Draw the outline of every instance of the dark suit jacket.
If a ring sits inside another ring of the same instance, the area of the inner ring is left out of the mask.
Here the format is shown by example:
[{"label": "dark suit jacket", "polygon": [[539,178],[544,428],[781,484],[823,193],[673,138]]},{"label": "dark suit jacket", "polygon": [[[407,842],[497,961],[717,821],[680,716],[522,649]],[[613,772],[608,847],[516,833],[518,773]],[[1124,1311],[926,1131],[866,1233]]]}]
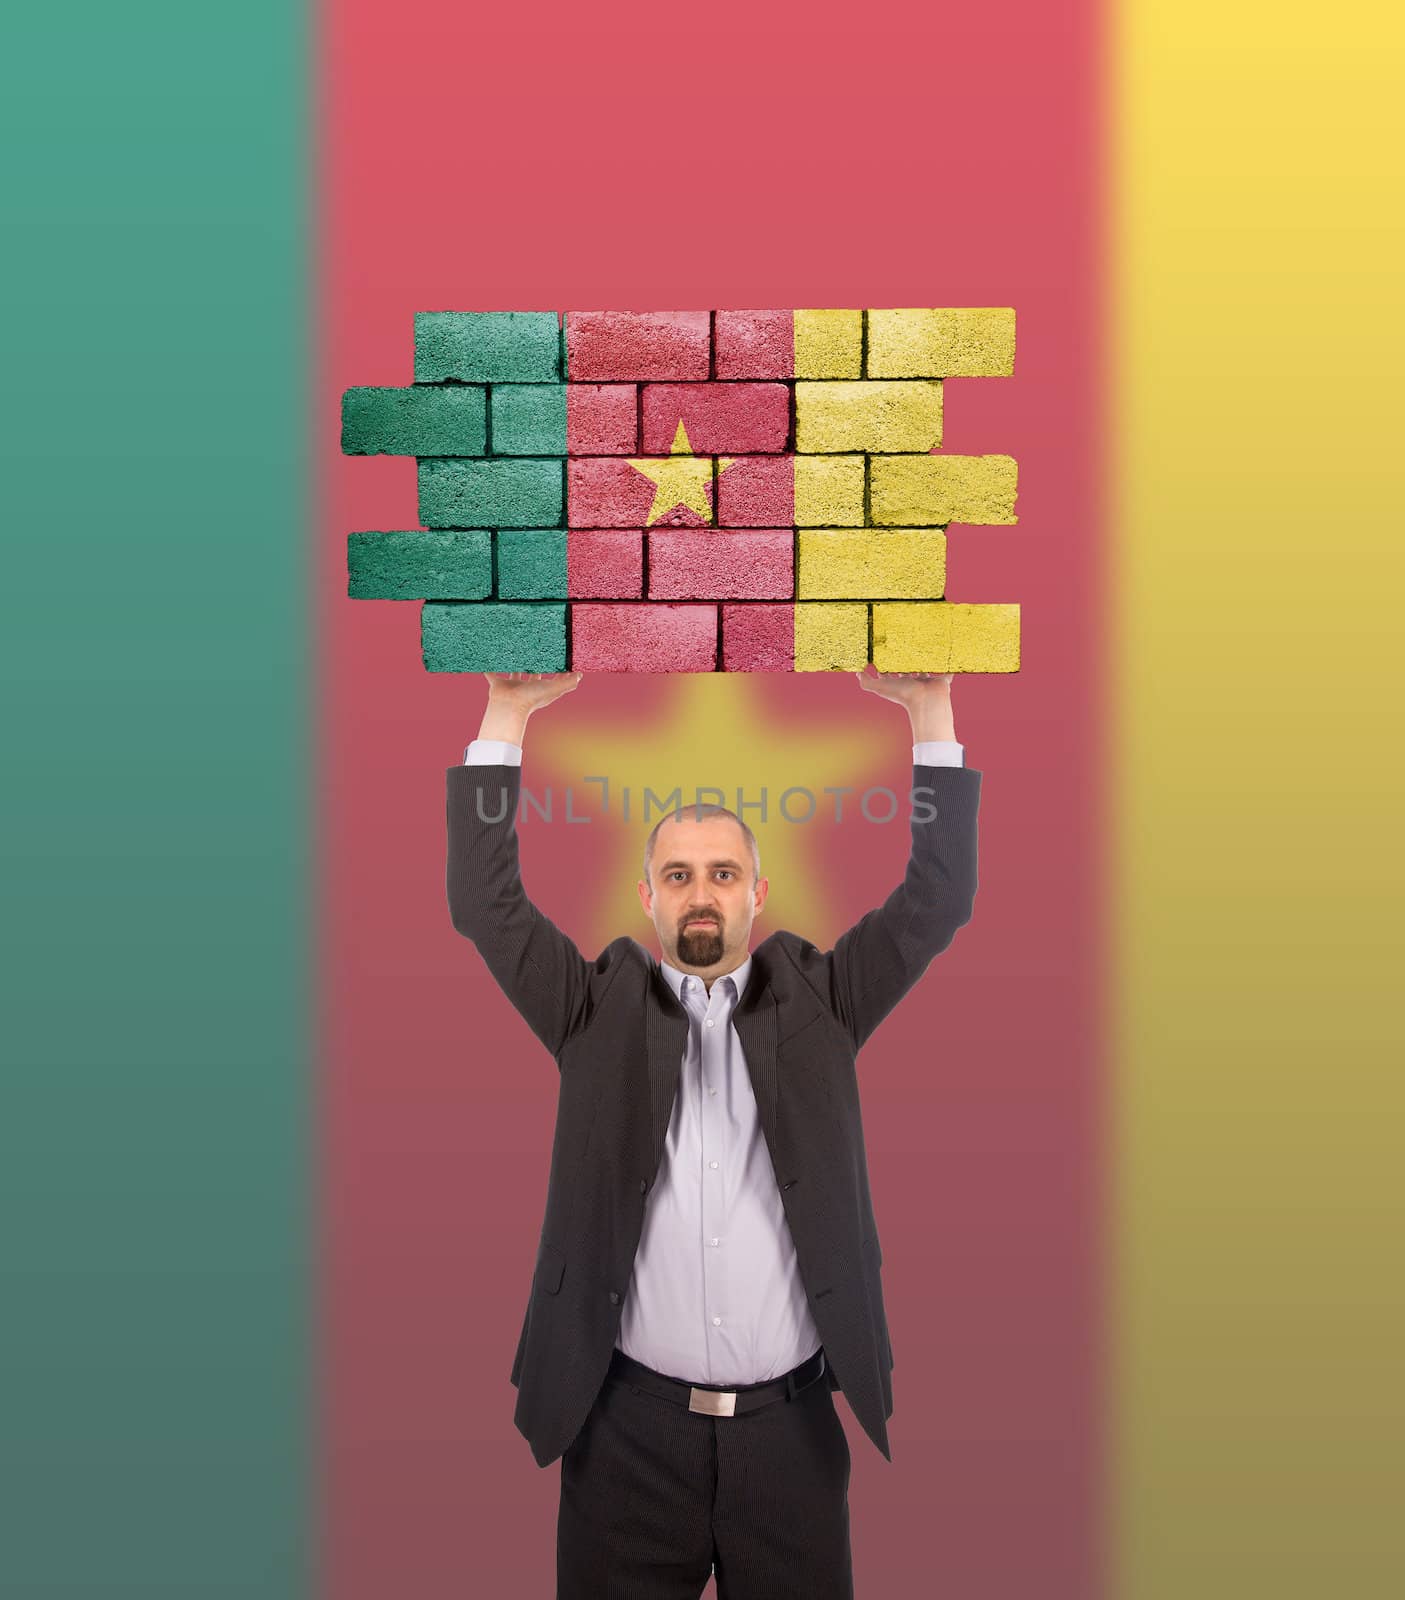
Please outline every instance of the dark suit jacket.
[{"label": "dark suit jacket", "polygon": [[[448,899],[454,928],[475,943],[490,972],[559,1066],[559,1095],[547,1199],[530,1296],[510,1376],[518,1391],[514,1420],[543,1467],[562,1454],[582,1427],[604,1378],[617,1337],[650,1189],[658,1172],[687,1040],[689,1018],[647,950],[627,935],[614,940],[592,961],[528,899],[520,879],[516,827],[520,766],[456,765],[447,771]],[[807,1294],[831,1372],[865,1431],[888,1459],[892,1356],[880,1287],[882,1257],[869,1191],[855,1061],[859,1048],[971,916],[977,884],[977,819],[982,774],[970,768],[914,765],[909,857],[903,881],[826,951],[790,931],[775,931],[756,945],[747,989],[733,1012]]]}]

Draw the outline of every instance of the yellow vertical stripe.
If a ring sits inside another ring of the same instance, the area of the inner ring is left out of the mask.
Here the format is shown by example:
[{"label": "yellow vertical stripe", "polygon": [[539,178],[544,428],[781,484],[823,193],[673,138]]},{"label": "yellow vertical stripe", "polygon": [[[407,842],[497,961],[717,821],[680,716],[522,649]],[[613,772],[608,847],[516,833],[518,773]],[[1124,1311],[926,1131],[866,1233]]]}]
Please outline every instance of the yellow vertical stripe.
[{"label": "yellow vertical stripe", "polygon": [[1401,27],[1398,7],[1127,2],[1111,15],[1109,169],[1112,312],[1109,663],[1113,1082],[1114,1189],[1108,1208],[1113,1276],[1110,1600],[1372,1600],[1405,1592],[1405,1182],[1402,1178],[1402,761],[1400,756],[1402,473]]}]

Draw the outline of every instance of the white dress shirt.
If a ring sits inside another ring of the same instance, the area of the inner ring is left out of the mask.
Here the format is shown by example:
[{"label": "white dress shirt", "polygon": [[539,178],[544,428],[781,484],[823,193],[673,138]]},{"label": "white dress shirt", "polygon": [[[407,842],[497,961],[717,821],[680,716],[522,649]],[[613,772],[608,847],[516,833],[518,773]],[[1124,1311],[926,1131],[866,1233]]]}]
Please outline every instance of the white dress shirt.
[{"label": "white dress shirt", "polygon": [[[695,1384],[751,1384],[781,1376],[813,1355],[820,1345],[758,1112],[741,1041],[731,1016],[746,987],[752,964],[750,955],[733,971],[713,980],[710,993],[701,979],[660,960],[660,971],[689,1016],[689,1032],[660,1168],[650,1193],[616,1343],[619,1349],[656,1371]],[[522,747],[512,742],[477,739],[465,751],[465,763],[521,765]],[[914,743],[915,764],[964,765],[964,749],[956,740]]]}]

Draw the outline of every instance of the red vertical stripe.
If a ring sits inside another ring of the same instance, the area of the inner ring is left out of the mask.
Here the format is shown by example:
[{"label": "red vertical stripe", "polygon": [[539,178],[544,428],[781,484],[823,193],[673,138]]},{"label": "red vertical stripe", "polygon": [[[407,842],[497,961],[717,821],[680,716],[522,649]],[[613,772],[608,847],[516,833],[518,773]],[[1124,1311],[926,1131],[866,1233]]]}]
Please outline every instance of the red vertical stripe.
[{"label": "red vertical stripe", "polygon": [[[862,1057],[866,1125],[896,1360],[892,1464],[854,1439],[853,1515],[859,1592],[1085,1599],[1098,1591],[1099,1091],[1095,851],[1101,776],[1095,662],[1098,640],[1098,14],[1091,3],[871,7],[833,32],[798,5],[787,22],[739,6],[680,13],[643,6],[606,30],[578,7],[539,7],[489,14],[436,0],[409,0],[392,21],[372,0],[327,0],[322,23],[325,352],[317,405],[329,510],[321,532],[325,1012],[325,1592],[342,1600],[401,1594],[550,1594],[557,1469],[539,1472],[513,1426],[509,1366],[530,1279],[551,1141],[555,1072],[448,922],[443,896],[443,771],[476,731],[483,681],[428,676],[419,664],[417,607],[345,600],[344,534],[415,525],[413,461],[337,456],[337,396],[346,385],[409,382],[415,310],[597,307],[1015,305],[1018,376],[948,383],[945,450],[1009,453],[1020,461],[1019,526],[951,530],[949,598],[1023,603],[1023,673],[957,682],[957,731],[985,779],[977,918]],[[604,887],[565,829],[536,826],[524,851],[529,887],[563,926],[583,931]],[[890,886],[891,848],[875,836],[843,862],[815,854],[840,930]],[[873,716],[849,679],[767,677],[767,707],[791,724]],[[596,679],[591,702],[637,724],[666,711],[667,681]],[[893,767],[851,781],[903,783],[909,753],[895,718]]]}]

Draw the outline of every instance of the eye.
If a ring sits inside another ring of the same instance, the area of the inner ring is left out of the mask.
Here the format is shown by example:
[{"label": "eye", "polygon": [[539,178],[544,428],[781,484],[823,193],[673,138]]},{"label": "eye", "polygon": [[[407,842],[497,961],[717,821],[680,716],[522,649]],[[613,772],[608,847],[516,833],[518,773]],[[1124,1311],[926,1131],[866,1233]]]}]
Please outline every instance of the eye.
[{"label": "eye", "polygon": [[719,871],[722,875],[731,876],[732,874],[730,869],[719,869]]}]

